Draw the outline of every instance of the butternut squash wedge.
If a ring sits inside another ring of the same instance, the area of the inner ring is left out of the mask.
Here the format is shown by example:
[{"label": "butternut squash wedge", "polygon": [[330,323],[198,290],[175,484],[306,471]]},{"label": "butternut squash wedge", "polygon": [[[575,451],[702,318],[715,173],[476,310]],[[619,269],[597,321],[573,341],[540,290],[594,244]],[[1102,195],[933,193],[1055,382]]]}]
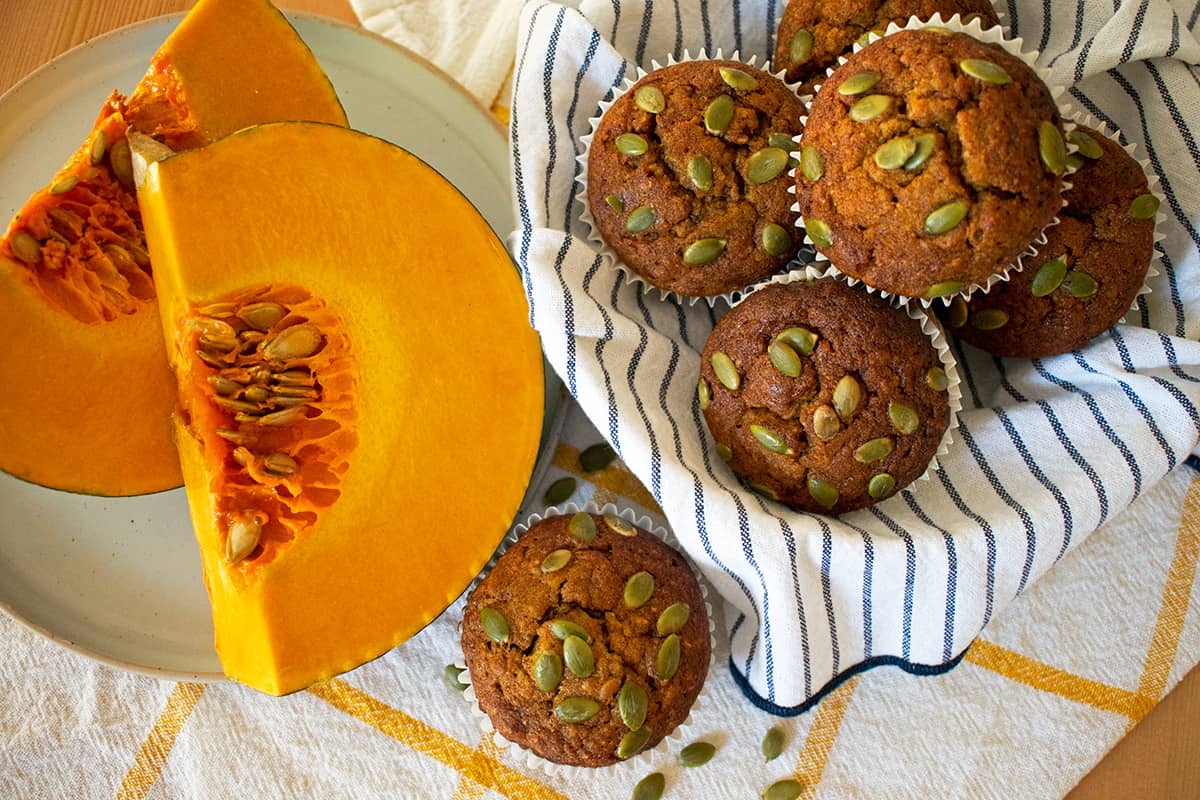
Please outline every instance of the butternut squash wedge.
[{"label": "butternut squash wedge", "polygon": [[543,412],[542,360],[519,279],[504,248],[465,198],[432,169],[403,149],[358,132],[323,124],[290,122],[252,127],[213,144],[149,165],[139,194],[170,360],[180,388],[177,435],[190,509],[213,611],[216,648],[228,676],[269,694],[283,694],[355,667],[409,638],[442,611],[482,569],[512,521],[533,469]]},{"label": "butternut squash wedge", "polygon": [[287,20],[266,0],[200,0],[156,54],[144,78],[127,99],[114,91],[103,106],[91,134],[45,187],[34,194],[11,222],[0,246],[0,387],[0,470],[49,487],[103,495],[141,494],[178,486],[182,481],[169,420],[176,392],[166,361],[151,274],[134,189],[127,133],[132,131],[156,137],[174,149],[192,148],[256,122],[303,118],[346,125],[344,113],[327,78]]}]

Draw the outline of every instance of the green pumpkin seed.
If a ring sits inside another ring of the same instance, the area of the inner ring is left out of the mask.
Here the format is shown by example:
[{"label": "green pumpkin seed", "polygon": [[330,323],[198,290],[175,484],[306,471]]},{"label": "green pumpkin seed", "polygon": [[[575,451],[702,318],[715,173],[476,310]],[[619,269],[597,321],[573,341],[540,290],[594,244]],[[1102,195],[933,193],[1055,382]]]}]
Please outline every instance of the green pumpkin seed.
[{"label": "green pumpkin seed", "polygon": [[768,137],[768,146],[779,148],[789,152],[795,149],[796,142],[794,138],[791,134],[780,132],[771,132]]},{"label": "green pumpkin seed", "polygon": [[1147,193],[1139,196],[1131,203],[1130,210],[1130,215],[1135,219],[1142,220],[1153,219],[1158,210],[1161,202],[1152,194]]},{"label": "green pumpkin seed", "polygon": [[567,668],[576,675],[582,678],[589,677],[594,671],[595,665],[593,652],[590,647],[582,638],[572,635],[563,640],[563,660]]},{"label": "green pumpkin seed", "polygon": [[879,75],[871,71],[862,71],[851,76],[842,82],[837,89],[838,93],[844,96],[854,96],[862,93],[868,91],[876,85],[879,79]]},{"label": "green pumpkin seed", "polygon": [[948,317],[947,321],[952,328],[961,328],[966,322],[969,311],[967,304],[963,297],[960,295],[953,298],[948,309]]},{"label": "green pumpkin seed", "polygon": [[650,729],[644,725],[637,730],[628,732],[621,740],[616,751],[617,758],[626,759],[636,754],[644,747],[648,740],[650,735]]},{"label": "green pumpkin seed", "polygon": [[963,73],[986,83],[997,85],[1003,85],[1011,83],[1011,78],[1005,69],[996,63],[983,59],[965,59],[958,64]]},{"label": "green pumpkin seed", "polygon": [[706,108],[704,115],[705,128],[708,133],[715,135],[722,135],[733,120],[735,108],[732,98],[727,95],[722,94],[711,101]]},{"label": "green pumpkin seed", "polygon": [[22,261],[28,264],[36,264],[42,260],[42,250],[41,245],[36,238],[25,230],[19,230],[11,236],[9,244],[14,255]]},{"label": "green pumpkin seed", "polygon": [[711,402],[711,389],[708,383],[705,379],[701,378],[698,382],[697,387],[697,393],[701,411],[707,410]]},{"label": "green pumpkin seed", "polygon": [[890,455],[894,447],[891,437],[879,437],[867,441],[856,449],[853,455],[855,460],[861,463],[872,463]]},{"label": "green pumpkin seed", "polygon": [[107,149],[107,138],[103,131],[97,131],[93,139],[89,155],[91,165],[96,166],[103,160]]},{"label": "green pumpkin seed", "polygon": [[1070,153],[1067,157],[1066,162],[1068,167],[1073,171],[1077,171],[1083,167],[1086,162],[1084,158],[1077,153]]},{"label": "green pumpkin seed", "polygon": [[561,721],[569,723],[581,723],[593,717],[600,709],[600,704],[595,700],[589,697],[577,696],[572,696],[563,699],[555,708],[555,714]]},{"label": "green pumpkin seed", "polygon": [[565,501],[573,495],[577,487],[577,483],[575,479],[571,477],[565,477],[556,481],[549,486],[543,496],[544,503],[548,506],[556,506]]},{"label": "green pumpkin seed", "polygon": [[823,158],[817,147],[813,145],[806,145],[801,148],[800,165],[801,173],[805,179],[811,182],[816,182],[824,175],[824,167]]},{"label": "green pumpkin seed", "polygon": [[668,681],[677,671],[681,657],[681,641],[678,634],[674,633],[667,636],[660,646],[656,659],[656,675],[662,681]]},{"label": "green pumpkin seed", "polygon": [[863,396],[862,386],[853,375],[844,375],[835,387],[833,395],[833,406],[841,420],[848,421],[859,409]]},{"label": "green pumpkin seed", "polygon": [[880,146],[874,154],[874,161],[880,168],[889,170],[902,168],[916,152],[917,145],[914,139],[903,136],[893,139]]},{"label": "green pumpkin seed", "polygon": [[948,378],[944,370],[938,366],[933,366],[927,373],[926,380],[929,387],[936,391],[945,391],[948,386]]},{"label": "green pumpkin seed", "polygon": [[890,95],[872,94],[859,99],[850,107],[849,112],[850,119],[856,122],[865,122],[876,118],[888,111],[892,104],[893,99]]},{"label": "green pumpkin seed", "polygon": [[641,571],[631,576],[627,581],[624,588],[624,601],[626,606],[631,609],[638,609],[647,602],[652,595],[655,585],[653,576],[649,572]]},{"label": "green pumpkin seed", "polygon": [[748,158],[746,165],[746,176],[749,181],[756,184],[762,184],[774,179],[783,173],[788,165],[789,153],[783,149],[769,146],[756,152]]},{"label": "green pumpkin seed", "polygon": [[629,538],[637,536],[637,529],[634,525],[614,514],[604,514],[603,517],[605,522],[609,528],[619,535]]},{"label": "green pumpkin seed", "polygon": [[657,216],[655,210],[650,206],[641,206],[631,211],[626,220],[626,229],[628,232],[637,233],[643,232],[651,228],[657,222]]},{"label": "green pumpkin seed", "polygon": [[763,248],[770,256],[777,258],[784,257],[790,254],[792,247],[791,236],[784,227],[776,223],[769,223],[764,227],[761,237]]},{"label": "green pumpkin seed", "polygon": [[927,133],[918,135],[913,137],[916,147],[914,154],[905,162],[903,166],[906,171],[915,171],[925,164],[933,153],[936,145],[936,135]]},{"label": "green pumpkin seed", "polygon": [[715,450],[719,458],[726,462],[731,461],[733,456],[732,451],[727,445],[717,442],[715,445]]},{"label": "green pumpkin seed", "polygon": [[815,410],[813,416],[813,433],[823,440],[828,440],[839,432],[841,425],[837,413],[827,405],[822,405]]},{"label": "green pumpkin seed", "polygon": [[1008,313],[1000,309],[994,308],[979,310],[970,316],[970,320],[971,326],[979,330],[986,330],[984,331],[996,330],[1006,325],[1009,319]]},{"label": "green pumpkin seed", "polygon": [[856,41],[856,43],[860,48],[865,47],[871,42],[872,36],[878,37],[882,37],[885,31],[881,29],[873,29],[862,34]]},{"label": "green pumpkin seed", "polygon": [[443,676],[448,686],[454,690],[462,692],[468,688],[468,684],[463,683],[460,679],[461,674],[467,670],[454,664],[447,664],[443,671]]},{"label": "green pumpkin seed", "polygon": [[702,155],[698,155],[690,159],[688,165],[687,169],[689,177],[696,189],[703,191],[707,191],[712,187],[713,181],[713,173],[711,163],[708,158]]},{"label": "green pumpkin seed", "polygon": [[804,222],[805,229],[810,239],[817,248],[827,248],[831,246],[832,242],[832,231],[829,225],[821,220],[813,218],[807,218]]},{"label": "green pumpkin seed", "polygon": [[749,482],[748,484],[749,488],[757,494],[770,500],[777,501],[779,500],[777,493],[769,487],[759,483]]},{"label": "green pumpkin seed", "polygon": [[920,425],[920,419],[915,409],[910,405],[895,401],[890,401],[888,407],[888,413],[892,426],[899,434],[906,435],[914,433]]},{"label": "green pumpkin seed", "polygon": [[736,90],[747,91],[755,89],[758,85],[758,81],[750,74],[742,70],[730,67],[720,67],[718,71],[722,79],[727,85]]},{"label": "green pumpkin seed", "polygon": [[1061,256],[1047,262],[1040,267],[1031,284],[1030,291],[1033,297],[1044,297],[1049,295],[1061,285],[1068,269],[1065,257]]},{"label": "green pumpkin seed", "polygon": [[1095,278],[1085,272],[1072,271],[1063,280],[1062,287],[1068,294],[1078,299],[1086,299],[1092,297],[1098,291],[1098,284]]},{"label": "green pumpkin seed", "polygon": [[793,779],[784,779],[774,783],[765,790],[762,796],[762,800],[797,800],[803,792],[804,786],[800,781]]},{"label": "green pumpkin seed", "polygon": [[934,235],[944,234],[956,228],[966,216],[969,208],[965,201],[952,201],[937,208],[928,215],[924,224],[924,228],[927,233]]},{"label": "green pumpkin seed", "polygon": [[1094,160],[1100,159],[1103,155],[1103,150],[1101,145],[1091,135],[1084,131],[1079,129],[1074,129],[1069,133],[1067,137],[1069,141],[1077,146],[1079,154],[1089,159]]},{"label": "green pumpkin seed", "polygon": [[580,466],[584,472],[596,472],[604,469],[617,457],[614,449],[606,442],[600,442],[585,449],[580,453],[579,460]]},{"label": "green pumpkin seed", "polygon": [[776,339],[783,341],[790,345],[794,350],[803,355],[810,355],[813,351],[819,338],[817,334],[804,327],[795,326],[787,328],[776,335]]},{"label": "green pumpkin seed", "polygon": [[625,208],[623,201],[616,194],[608,194],[605,199],[606,204],[614,211],[619,214],[624,212]]},{"label": "green pumpkin seed", "polygon": [[814,475],[810,475],[807,480],[807,485],[808,491],[813,500],[826,509],[832,509],[837,503],[839,499],[839,492],[832,484]]},{"label": "green pumpkin seed", "polygon": [[726,354],[720,351],[715,351],[711,358],[712,367],[719,382],[729,390],[736,391],[740,385],[740,375],[731,358]]},{"label": "green pumpkin seed", "polygon": [[932,285],[926,290],[925,297],[931,299],[953,295],[959,292],[963,287],[963,282],[952,280],[937,283]]},{"label": "green pumpkin seed", "polygon": [[481,626],[486,634],[493,642],[502,643],[508,641],[510,634],[509,625],[502,613],[491,607],[481,609],[479,617]]},{"label": "green pumpkin seed", "polygon": [[692,768],[702,766],[710,761],[715,754],[716,748],[713,744],[703,741],[699,741],[688,745],[681,750],[679,756],[679,760],[682,766]]},{"label": "green pumpkin seed", "polygon": [[554,692],[560,683],[563,675],[563,663],[559,655],[553,651],[545,651],[538,656],[534,668],[534,681],[539,690],[548,693]]},{"label": "green pumpkin seed", "polygon": [[1065,143],[1061,133],[1056,125],[1049,121],[1043,121],[1039,129],[1039,150],[1042,162],[1047,170],[1055,175],[1061,175],[1065,169],[1067,153]]},{"label": "green pumpkin seed", "polygon": [[635,133],[623,133],[616,137],[615,144],[617,151],[624,155],[634,157],[644,155],[648,149],[648,144],[645,138]]},{"label": "green pumpkin seed", "polygon": [[541,571],[548,574],[560,570],[568,564],[572,556],[572,552],[567,549],[557,549],[548,554],[544,559],[540,566]]},{"label": "green pumpkin seed", "polygon": [[659,615],[656,625],[659,635],[668,635],[672,633],[678,633],[686,624],[690,616],[690,608],[686,603],[676,602],[669,606]]},{"label": "green pumpkin seed", "polygon": [[785,743],[785,733],[782,727],[778,726],[773,726],[766,733],[763,738],[760,749],[765,763],[770,762],[782,754]]},{"label": "green pumpkin seed", "polygon": [[64,194],[72,189],[77,185],[79,180],[77,176],[72,175],[58,181],[52,185],[49,191],[50,195],[59,195]]},{"label": "green pumpkin seed", "polygon": [[666,102],[664,94],[657,86],[647,85],[638,88],[635,94],[635,103],[637,107],[649,113],[657,114],[664,110]]},{"label": "green pumpkin seed", "polygon": [[630,800],[661,800],[665,786],[665,777],[661,772],[656,772],[648,775],[640,781],[635,787]]},{"label": "green pumpkin seed", "polygon": [[683,254],[683,260],[685,264],[696,266],[708,264],[718,258],[725,248],[727,240],[715,238],[704,238],[695,241],[686,247]]},{"label": "green pumpkin seed", "polygon": [[590,644],[592,641],[590,634],[580,625],[570,620],[562,618],[556,618],[549,623],[549,627],[551,634],[561,641],[571,636],[577,637]]},{"label": "green pumpkin seed", "polygon": [[586,543],[594,541],[598,533],[594,518],[588,512],[578,512],[572,516],[568,526],[568,530],[571,536],[577,540]]},{"label": "green pumpkin seed", "polygon": [[622,687],[617,696],[617,707],[618,713],[623,722],[629,730],[635,731],[641,728],[644,724],[648,709],[648,696],[644,688],[635,682],[627,680]]},{"label": "green pumpkin seed", "polygon": [[789,454],[792,452],[783,436],[767,427],[761,425],[753,424],[750,427],[750,432],[759,443],[761,445],[769,451],[779,454]]},{"label": "green pumpkin seed", "polygon": [[813,36],[811,32],[802,28],[793,37],[789,46],[789,55],[792,65],[804,63],[810,59],[813,47]]},{"label": "green pumpkin seed", "polygon": [[780,373],[786,376],[795,378],[801,375],[803,366],[800,358],[792,347],[779,339],[774,339],[768,347],[768,354],[771,362]]},{"label": "green pumpkin seed", "polygon": [[895,490],[895,481],[894,477],[887,473],[879,473],[871,478],[868,484],[868,493],[874,500],[881,500],[890,496]]}]

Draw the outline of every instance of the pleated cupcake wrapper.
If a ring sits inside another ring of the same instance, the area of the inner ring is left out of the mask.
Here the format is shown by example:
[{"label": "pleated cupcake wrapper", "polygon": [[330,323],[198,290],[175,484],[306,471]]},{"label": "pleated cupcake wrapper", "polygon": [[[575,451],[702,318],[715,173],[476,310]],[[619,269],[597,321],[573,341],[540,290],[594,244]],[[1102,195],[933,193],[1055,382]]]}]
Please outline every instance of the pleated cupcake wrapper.
[{"label": "pleated cupcake wrapper", "polygon": [[674,760],[673,745],[681,747],[695,735],[694,713],[711,699],[710,691],[711,679],[715,667],[716,629],[708,588],[696,566],[667,529],[657,525],[647,516],[638,517],[632,509],[619,509],[611,502],[601,507],[589,500],[582,508],[572,502],[560,507],[551,507],[540,513],[531,514],[526,521],[515,526],[503,540],[495,555],[472,585],[471,591],[491,569],[502,554],[533,526],[547,518],[583,511],[594,514],[613,514],[654,535],[677,551],[696,577],[705,604],[710,638],[710,656],[706,678],[685,720],[652,748],[646,748],[628,759],[603,767],[589,767],[561,764],[545,759],[525,747],[507,739],[495,729],[490,719],[480,708],[468,670],[463,659],[456,660],[455,666],[463,670],[459,680],[468,685],[462,696],[469,703],[480,731],[485,736],[491,736],[500,756],[509,766],[539,771],[552,778],[581,778],[600,776],[605,779],[629,779],[643,776],[653,765],[662,766]]},{"label": "pleated cupcake wrapper", "polygon": [[[1050,70],[1039,67],[1036,63],[1039,51],[1022,52],[1022,38],[1005,39],[1003,26],[983,27],[983,21],[979,17],[964,25],[957,13],[944,21],[940,13],[935,13],[925,21],[913,16],[904,26],[891,22],[882,36],[872,31],[867,33],[867,44],[855,42],[852,53],[856,53],[880,39],[902,31],[938,27],[954,32],[967,34],[980,41],[999,46],[1028,65],[1046,85],[1063,121],[1064,137],[1068,155],[1078,150],[1065,137],[1074,128],[1059,98],[1065,93],[1065,87],[1049,83]],[[901,295],[874,287],[842,271],[817,249],[807,230],[797,202],[790,209],[798,215],[797,226],[804,229],[803,243],[816,253],[815,260],[829,265],[825,273],[841,279],[852,285],[862,284],[868,291],[886,298],[896,298],[906,306],[915,301],[926,309],[939,300],[946,306],[958,295],[968,299],[976,291],[988,292],[998,283],[1009,280],[1012,273],[1023,270],[1025,259],[1036,256],[1047,240],[1046,231],[1061,221],[1057,214],[1036,234],[1026,247],[1002,270],[989,276],[984,282],[964,286],[959,292],[939,298]],[[1074,171],[1068,167],[1060,183],[1060,197],[1072,186],[1066,178]],[[849,57],[841,56],[835,66],[826,70],[827,80],[839,66],[845,65]],[[796,191],[796,167],[788,172],[792,180],[788,191],[794,195]],[[808,116],[802,117],[802,128],[807,128]],[[803,133],[799,137],[798,146],[803,147]],[[816,85],[813,92],[819,93],[821,85]],[[799,159],[799,151],[793,151],[793,157]],[[1065,206],[1065,196],[1060,205]]]},{"label": "pleated cupcake wrapper", "polygon": [[[940,459],[949,452],[959,423],[959,415],[962,410],[962,398],[961,379],[957,367],[957,360],[953,354],[943,327],[933,314],[919,306],[902,302],[899,297],[886,298],[892,306],[902,309],[911,319],[917,320],[923,333],[930,339],[947,378],[947,401],[949,408],[949,417],[947,427],[930,462],[917,481],[928,480],[939,467]],[[755,292],[774,284],[784,285],[827,278],[838,279],[827,266],[828,262],[807,264],[801,269],[795,269],[786,274],[773,276],[747,289],[735,305],[739,304]]]},{"label": "pleated cupcake wrapper", "polygon": [[[1165,205],[1165,198],[1161,192],[1159,175],[1154,169],[1149,158],[1139,158],[1139,148],[1135,143],[1122,144],[1120,140],[1120,131],[1094,117],[1085,110],[1078,108],[1071,102],[1067,102],[1064,109],[1074,123],[1098,130],[1128,153],[1140,166],[1147,179],[1148,190],[1158,200],[1160,209]],[[1135,313],[1139,311],[1139,298],[1152,292],[1149,281],[1160,274],[1162,251],[1159,243],[1166,238],[1161,228],[1166,219],[1166,214],[1159,209],[1155,214],[1151,256],[1143,284],[1133,299],[1128,313]],[[1123,323],[1127,320],[1123,316],[1117,323]]]},{"label": "pleated cupcake wrapper", "polygon": [[[580,218],[589,228],[588,241],[594,244],[608,264],[623,274],[628,282],[642,285],[642,295],[656,292],[662,300],[679,300],[691,305],[703,299],[711,308],[720,299],[731,305],[742,294],[740,289],[722,294],[707,296],[684,295],[672,290],[654,286],[635,270],[627,266],[601,236],[588,202],[588,173],[589,153],[597,129],[603,116],[612,105],[639,81],[651,73],[638,66],[635,77],[625,79],[622,85],[614,91],[613,99],[600,102],[597,114],[590,118],[590,132],[582,136],[583,151],[576,157],[579,167],[576,177],[577,188],[575,197],[583,209]],[[681,63],[714,60],[738,61],[752,68],[766,72],[779,80],[800,99],[806,109],[812,96],[799,93],[799,82],[787,82],[784,77],[786,70],[772,72],[769,59],[757,66],[757,55],[743,60],[737,50],[727,57],[720,48],[710,58],[702,48],[694,57],[687,49],[678,60],[671,54],[666,55],[666,65],[651,60],[652,71]],[[802,250],[787,264],[780,268],[782,272],[803,261],[804,254]]]}]

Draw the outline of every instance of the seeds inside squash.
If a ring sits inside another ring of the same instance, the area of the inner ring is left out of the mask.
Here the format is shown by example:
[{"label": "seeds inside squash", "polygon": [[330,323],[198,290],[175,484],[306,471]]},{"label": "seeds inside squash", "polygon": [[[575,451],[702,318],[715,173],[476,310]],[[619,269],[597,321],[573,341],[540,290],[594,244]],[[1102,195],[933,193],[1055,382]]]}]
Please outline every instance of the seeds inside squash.
[{"label": "seeds inside squash", "polygon": [[256,122],[303,118],[345,124],[345,116],[329,82],[296,32],[267,0],[200,0],[154,57],[146,75],[127,99],[114,91],[105,102],[90,134],[57,174],[21,208],[0,240],[0,337],[7,350],[0,367],[0,469],[50,487],[104,495],[134,495],[179,486],[181,478],[168,420],[176,398],[161,338],[151,269],[135,194],[128,136],[132,132],[153,136],[176,150],[194,147]]}]

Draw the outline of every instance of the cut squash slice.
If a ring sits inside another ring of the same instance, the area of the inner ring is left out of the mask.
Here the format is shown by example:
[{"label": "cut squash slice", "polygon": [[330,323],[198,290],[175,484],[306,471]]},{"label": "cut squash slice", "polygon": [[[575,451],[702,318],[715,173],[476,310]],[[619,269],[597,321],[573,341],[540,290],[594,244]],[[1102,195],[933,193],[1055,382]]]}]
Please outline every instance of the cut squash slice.
[{"label": "cut squash slice", "polygon": [[544,399],[541,355],[517,272],[487,224],[456,189],[416,157],[382,140],[336,126],[289,122],[253,127],[210,145],[149,165],[139,195],[169,355],[179,386],[178,445],[212,607],[217,651],[228,676],[267,693],[282,694],[355,667],[406,640],[441,612],[483,568],[514,518],[530,477],[538,447]]},{"label": "cut squash slice", "polygon": [[182,480],[168,420],[176,398],[161,338],[151,270],[135,196],[127,133],[151,135],[177,150],[198,146],[253,123],[287,119],[309,119],[345,125],[345,115],[327,78],[287,20],[266,0],[200,0],[154,56],[148,72],[128,99],[114,92],[106,101],[88,138],[47,185],[32,196],[12,221],[0,243],[0,338],[5,344],[0,360],[0,470],[49,487],[102,495],[135,495],[178,486]]}]

